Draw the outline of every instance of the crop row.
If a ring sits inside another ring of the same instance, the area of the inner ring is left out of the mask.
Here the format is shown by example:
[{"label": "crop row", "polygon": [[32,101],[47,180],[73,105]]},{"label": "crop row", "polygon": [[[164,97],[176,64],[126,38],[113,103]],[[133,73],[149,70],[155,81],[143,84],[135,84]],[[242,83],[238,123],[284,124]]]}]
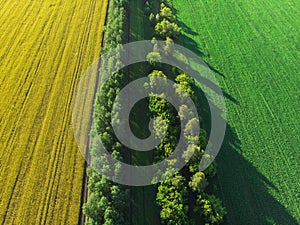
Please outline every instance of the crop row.
[{"label": "crop row", "polygon": [[0,10],[1,16],[0,41],[1,45],[0,58],[0,88],[1,92],[0,103],[0,118],[1,122],[0,135],[0,180],[0,224],[78,224],[84,162],[75,142],[71,120],[72,105],[71,104],[77,83],[89,64],[98,57],[100,51],[99,46],[102,39],[102,31],[105,17],[106,1],[97,1],[59,2],[48,0],[43,2],[29,1],[24,2],[8,1],[2,1]]}]

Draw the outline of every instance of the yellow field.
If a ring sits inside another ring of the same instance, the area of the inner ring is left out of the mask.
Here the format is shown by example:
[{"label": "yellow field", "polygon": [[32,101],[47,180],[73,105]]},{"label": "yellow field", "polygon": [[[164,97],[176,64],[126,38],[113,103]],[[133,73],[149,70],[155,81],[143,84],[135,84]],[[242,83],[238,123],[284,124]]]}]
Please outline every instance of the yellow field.
[{"label": "yellow field", "polygon": [[75,90],[81,76],[87,68],[99,55],[106,10],[107,0],[84,0],[70,1],[46,0],[42,1],[32,0],[0,0],[0,145],[0,224],[77,224],[78,222],[84,163],[83,157],[77,148],[73,133],[73,128],[71,123],[72,101]]}]

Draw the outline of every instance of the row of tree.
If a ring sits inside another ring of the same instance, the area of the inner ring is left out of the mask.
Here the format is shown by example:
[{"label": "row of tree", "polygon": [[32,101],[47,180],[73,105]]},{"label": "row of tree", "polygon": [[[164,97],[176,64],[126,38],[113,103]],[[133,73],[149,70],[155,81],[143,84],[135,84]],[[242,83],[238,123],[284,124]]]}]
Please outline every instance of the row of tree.
[{"label": "row of tree", "polygon": [[[102,163],[107,161],[106,157],[99,153],[100,144],[93,140],[90,152],[92,167],[88,167],[88,184],[89,194],[88,199],[83,208],[84,213],[88,218],[87,225],[125,225],[130,223],[128,218],[127,211],[129,207],[129,189],[122,185],[116,184],[108,180],[92,169],[97,167],[98,162]],[[94,127],[91,133],[91,136],[99,135],[104,146],[117,160],[122,160],[123,156],[120,152],[120,144],[115,136],[112,128],[111,113],[114,100],[120,89],[120,83],[124,75],[120,70],[112,76],[104,85],[96,97],[94,117]],[[126,0],[109,0],[108,15],[106,23],[104,40],[106,46],[101,50],[105,52],[116,47],[123,43],[126,36],[126,17],[125,15],[127,4]],[[107,61],[102,62],[100,74],[103,76],[111,74],[115,71],[116,66],[120,63],[120,55],[111,55]],[[112,170],[114,174],[118,174],[120,169],[120,165],[114,165],[114,169],[110,166],[98,168],[104,170]]]},{"label": "row of tree", "polygon": [[[161,224],[172,225],[180,225],[195,224],[190,215],[197,212],[205,224],[220,224],[226,212],[222,205],[222,201],[212,194],[208,194],[208,180],[212,179],[216,173],[216,165],[214,162],[205,172],[199,171],[198,165],[203,156],[204,151],[203,149],[207,144],[206,132],[201,129],[200,135],[196,137],[194,132],[195,126],[199,121],[194,118],[186,122],[186,126],[182,128],[180,126],[180,120],[186,120],[185,116],[189,114],[189,109],[187,105],[182,104],[178,113],[170,103],[165,100],[163,91],[157,95],[157,89],[155,94],[149,98],[149,110],[152,117],[161,118],[160,120],[155,120],[154,129],[157,138],[161,138],[161,143],[156,149],[156,160],[159,161],[171,155],[177,144],[181,128],[184,130],[184,137],[193,144],[195,139],[199,141],[195,144],[189,145],[182,157],[188,163],[180,172],[176,172],[174,176],[163,181],[157,186],[157,193],[156,200],[161,210],[160,214]],[[159,12],[155,12],[155,1],[146,2],[149,19],[156,34],[152,41],[153,45],[153,51],[147,55],[147,59],[153,68],[153,72],[149,74],[150,82],[147,86],[154,89],[158,81],[157,78],[168,79],[164,72],[165,70],[176,83],[174,87],[179,97],[184,98],[188,96],[195,100],[194,89],[195,85],[193,80],[184,72],[176,68],[170,68],[166,65],[161,65],[160,61],[163,54],[168,55],[172,54],[182,63],[187,63],[187,59],[178,52],[174,51],[174,44],[173,40],[179,39],[180,31],[174,11],[171,0],[161,0],[160,8]],[[166,42],[165,46],[158,46],[156,38],[163,38]],[[190,154],[192,150],[196,150],[193,155],[189,160],[187,158]],[[171,168],[176,162],[175,160],[168,162]],[[170,169],[163,174],[168,177],[172,169]],[[161,137],[166,130],[166,138]],[[196,199],[192,205],[188,202],[193,202],[192,199]]]},{"label": "row of tree", "polygon": [[[157,193],[156,200],[161,210],[160,215],[162,224],[194,224],[189,215],[195,210],[207,224],[218,224],[222,221],[225,211],[220,200],[207,192],[208,182],[216,173],[215,164],[211,165],[205,172],[199,171],[198,165],[203,155],[203,147],[207,145],[205,131],[201,130],[199,140],[194,146],[190,146],[182,157],[186,160],[191,150],[196,149],[194,154],[182,171],[176,172],[174,176],[163,181],[157,186]],[[170,74],[175,82],[176,93],[183,98],[188,95],[194,98],[193,80],[186,74],[178,69],[159,64],[162,54],[176,54],[176,58],[186,64],[187,59],[174,50],[174,41],[180,36],[180,31],[172,5],[171,0],[161,0],[158,12],[154,10],[156,1],[146,2],[148,14],[157,38],[163,38],[167,43],[161,50],[154,37],[153,42],[153,52],[146,56],[154,71],[149,75],[150,79],[149,88],[154,88],[158,77],[167,80],[166,74]],[[88,200],[84,207],[84,213],[89,219],[87,225],[124,225],[129,224],[128,211],[130,201],[128,188],[124,186],[113,183],[89,168],[88,173],[88,180],[89,195]],[[99,135],[106,149],[117,159],[122,161],[124,157],[122,150],[124,149],[115,136],[111,125],[115,118],[111,118],[112,105],[119,91],[125,75],[122,71],[118,71],[108,80],[98,94],[95,105],[95,127],[90,135]],[[183,104],[178,112],[165,98],[162,90],[159,96],[150,96],[149,101],[149,110],[153,118],[159,116],[162,120],[155,120],[154,126],[155,134],[160,139],[166,130],[168,137],[163,139],[155,151],[157,162],[171,155],[178,141],[180,130],[180,120],[184,120],[190,108]],[[126,22],[125,15],[127,2],[123,0],[110,0],[109,5],[107,22],[105,32],[105,46],[104,51],[117,47],[124,41],[126,34]],[[111,74],[120,63],[120,56],[116,54],[111,56],[108,61],[102,63],[101,74]],[[99,154],[99,143],[93,142],[90,154],[93,167],[97,167],[97,163],[107,161],[106,157]],[[194,130],[195,124],[200,122],[194,119],[186,122],[184,129],[184,136],[189,140],[195,140]],[[120,165],[101,167],[102,170],[111,170],[117,176],[120,170]],[[197,205],[192,207],[189,203],[193,197]],[[163,174],[169,178],[170,169]],[[168,161],[171,169],[175,161]]]},{"label": "row of tree", "polygon": [[[193,224],[193,221],[190,219],[191,211],[198,212],[202,219],[209,224],[217,224],[221,223],[226,212],[222,205],[221,200],[212,195],[207,193],[208,180],[214,177],[216,173],[216,166],[214,162],[205,172],[199,171],[198,165],[203,156],[204,151],[201,147],[207,144],[205,131],[201,130],[199,137],[195,135],[196,124],[200,122],[194,118],[186,122],[186,126],[180,129],[184,129],[184,137],[189,142],[194,143],[195,140],[198,140],[196,145],[189,145],[182,156],[185,161],[188,162],[185,168],[179,172],[177,172],[174,176],[163,181],[158,186],[158,190],[156,200],[161,209],[160,217],[161,215],[162,224],[173,225]],[[163,138],[160,145],[156,148],[157,162],[171,155],[177,144],[180,130],[179,120],[184,120],[189,113],[189,109],[187,105],[181,104],[178,114],[168,101],[164,100],[164,92],[159,95],[155,94],[149,98],[149,109],[154,118],[162,118],[156,123],[154,123],[154,130],[157,137],[162,139],[162,134],[167,131],[166,138]],[[192,97],[194,95],[192,87],[193,81],[187,74],[181,73],[175,77],[176,83],[174,87],[179,97],[185,98],[187,94]],[[150,86],[156,84],[155,78],[158,77],[166,79],[167,77],[162,71],[154,70],[150,75]],[[196,197],[196,205],[189,209],[190,198]],[[172,165],[176,163],[176,160],[168,162],[171,170]],[[188,157],[192,151],[194,151],[193,155],[189,160]],[[171,171],[166,171],[166,177]]]}]

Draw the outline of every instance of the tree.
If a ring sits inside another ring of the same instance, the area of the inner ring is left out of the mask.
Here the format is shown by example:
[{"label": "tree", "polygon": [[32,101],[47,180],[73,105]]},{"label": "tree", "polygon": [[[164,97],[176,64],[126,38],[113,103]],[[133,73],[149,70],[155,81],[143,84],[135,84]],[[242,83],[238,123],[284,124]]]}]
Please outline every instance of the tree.
[{"label": "tree", "polygon": [[102,224],[102,219],[104,215],[105,208],[108,206],[108,202],[106,201],[105,197],[96,192],[92,192],[89,197],[87,202],[84,204],[83,209],[84,214],[89,217],[90,223],[95,225],[99,225]]},{"label": "tree", "polygon": [[199,129],[198,131],[199,126],[199,122],[197,118],[194,118],[187,122],[187,123],[184,129],[184,136],[188,141],[188,143],[191,143],[196,144],[199,138],[197,134],[199,133]]},{"label": "tree", "polygon": [[[173,7],[172,0],[160,0],[162,1],[164,5],[166,5],[171,8]],[[162,5],[162,4],[161,3],[161,5]]]},{"label": "tree", "polygon": [[[192,173],[199,171],[199,163],[203,154],[201,149],[200,146],[191,144],[189,144],[187,148],[184,152],[183,154],[183,158],[189,167],[189,171]],[[191,155],[192,153],[192,157]]]},{"label": "tree", "polygon": [[150,81],[150,85],[152,92],[152,93],[157,94],[163,94],[164,92],[164,90],[167,84],[167,77],[162,71],[158,70],[153,70],[153,72],[149,74]]},{"label": "tree", "polygon": [[187,122],[186,120],[190,117],[190,111],[187,105],[181,105],[179,109],[179,112],[178,113],[181,120]]},{"label": "tree", "polygon": [[160,20],[160,15],[158,14],[156,14],[155,18],[157,24]]},{"label": "tree", "polygon": [[[216,174],[216,163],[214,160],[208,167],[204,172],[206,176],[206,177],[211,178],[215,176]],[[204,162],[205,165],[205,160],[209,160],[210,163],[211,161],[211,156],[207,154],[204,154],[202,157],[202,159]]]},{"label": "tree", "polygon": [[98,225],[103,224],[103,218],[105,213],[105,209],[110,205],[109,200],[107,196],[109,196],[110,188],[110,182],[106,179],[90,168],[88,168],[88,177],[89,175],[88,187],[90,191],[90,195],[86,203],[84,204],[83,209],[84,214],[88,216],[89,218],[89,223],[94,225]]},{"label": "tree", "polygon": [[161,140],[162,142],[164,135],[165,137],[166,132],[168,128],[167,122],[163,119],[160,117],[156,117],[153,124],[153,128],[155,132],[155,137]]},{"label": "tree", "polygon": [[190,223],[189,219],[187,215],[188,211],[187,198],[188,193],[185,184],[185,178],[177,172],[173,177],[162,181],[158,188],[157,198],[156,199],[158,204],[161,208],[160,216],[162,220],[162,224],[171,225],[185,225]]},{"label": "tree", "polygon": [[213,195],[209,195],[205,194],[203,197],[199,195],[197,201],[197,202],[200,206],[200,209],[205,221],[210,224],[214,225],[215,224],[220,224],[223,220],[224,216],[226,215],[226,211],[224,207],[222,205],[222,201]]},{"label": "tree", "polygon": [[171,9],[172,8],[170,8],[166,6],[162,3],[161,6],[160,14],[161,18],[164,18],[170,21],[171,22],[175,22],[176,18],[176,17],[173,13]]},{"label": "tree", "polygon": [[195,192],[199,193],[203,192],[208,183],[207,181],[204,173],[199,171],[200,172],[195,173],[192,177],[190,182],[189,183],[189,187]]},{"label": "tree", "polygon": [[152,26],[154,25],[156,21],[155,20],[155,15],[152,13],[150,13],[149,18],[150,22]]},{"label": "tree", "polygon": [[168,20],[164,18],[161,22],[157,23],[157,25],[155,27],[155,31],[156,33],[164,38],[169,37],[173,38],[177,38],[179,35],[181,30],[178,25],[177,23],[168,21]]},{"label": "tree", "polygon": [[125,225],[129,223],[126,220],[126,209],[128,208],[129,196],[129,191],[128,189],[124,189],[122,186],[118,185],[114,185],[112,186],[111,187],[111,193],[110,193],[113,213],[113,217],[111,218],[114,223],[112,224],[117,225],[117,224],[121,225]]},{"label": "tree", "polygon": [[[120,185],[114,185],[109,181],[97,173],[89,169],[88,172],[88,186],[90,193],[86,204],[84,204],[83,210],[85,215],[89,217],[87,224],[90,225],[126,225],[126,211],[128,199],[126,189]],[[122,71],[117,73],[113,73],[117,67],[122,66],[122,63],[120,59],[120,54],[114,54],[116,55],[111,55],[107,61],[103,61],[103,65],[101,68],[101,74],[108,76],[108,75],[113,74],[112,76],[104,85],[101,92],[97,95],[95,106],[95,127],[93,131],[93,135],[99,135],[108,151],[115,157],[120,160],[121,154],[115,150],[119,145],[113,132],[111,124],[111,117],[112,105],[116,96],[120,89],[120,85],[119,81],[123,76]],[[109,5],[107,23],[105,31],[105,43],[104,52],[117,47],[122,43],[124,38],[125,18],[125,8],[126,0],[112,0]],[[113,172],[117,175],[120,169],[118,164],[113,168],[109,165],[106,156],[99,154],[100,143],[93,140],[91,151],[91,158],[94,169],[98,166],[102,173]],[[115,123],[119,123],[116,118],[112,118]],[[119,47],[120,51],[123,47]]]},{"label": "tree", "polygon": [[159,52],[150,52],[149,54],[148,52],[147,58],[146,56],[148,62],[153,66],[156,67],[160,67],[161,65],[161,63],[160,63],[162,59],[162,58]]},{"label": "tree", "polygon": [[164,50],[165,54],[170,55],[173,53],[174,49],[174,41],[169,37],[167,37],[166,40],[166,45],[164,46]]},{"label": "tree", "polygon": [[192,86],[194,82],[192,78],[187,74],[186,73],[182,73],[178,75],[175,79],[176,82],[178,83],[179,87],[183,89],[189,96],[193,96],[194,94],[194,90],[193,92]]}]

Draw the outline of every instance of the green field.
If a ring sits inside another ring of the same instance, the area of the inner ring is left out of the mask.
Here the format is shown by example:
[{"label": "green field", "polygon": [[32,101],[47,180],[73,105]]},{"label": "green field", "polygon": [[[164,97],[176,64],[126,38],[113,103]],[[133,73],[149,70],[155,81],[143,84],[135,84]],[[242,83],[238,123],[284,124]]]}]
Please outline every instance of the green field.
[{"label": "green field", "polygon": [[226,1],[220,0],[214,1],[204,0],[186,1],[174,0],[174,6],[184,34],[182,43],[202,57],[214,70],[226,97],[228,126],[225,141],[218,157],[218,179],[222,190],[220,194],[228,211],[227,224],[280,224],[291,225],[300,223],[300,181],[299,177],[300,165],[300,135],[300,97],[299,93],[300,81],[299,71],[300,51],[300,2],[296,0],[286,1],[273,0],[263,1]]}]

